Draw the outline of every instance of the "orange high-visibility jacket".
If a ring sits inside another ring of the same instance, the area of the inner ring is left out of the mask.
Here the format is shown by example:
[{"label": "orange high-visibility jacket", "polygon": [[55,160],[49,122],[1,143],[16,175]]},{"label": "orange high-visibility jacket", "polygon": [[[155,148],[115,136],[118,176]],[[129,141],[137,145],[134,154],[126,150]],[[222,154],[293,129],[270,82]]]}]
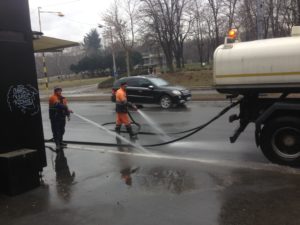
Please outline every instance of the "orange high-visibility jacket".
[{"label": "orange high-visibility jacket", "polygon": [[116,113],[117,111],[116,123],[117,125],[126,124],[124,125],[129,125],[131,122],[129,118],[127,112],[128,114],[127,105],[127,96],[126,91],[121,88],[116,92]]},{"label": "orange high-visibility jacket", "polygon": [[119,103],[123,102],[127,102],[127,96],[126,91],[121,88],[117,90],[116,95],[116,102],[121,102]]},{"label": "orange high-visibility jacket", "polygon": [[63,96],[59,96],[55,94],[53,94],[49,99],[49,113],[50,119],[61,118],[65,118],[65,116],[69,116],[70,114],[67,105],[67,101]]},{"label": "orange high-visibility jacket", "polygon": [[129,112],[127,110],[127,96],[126,91],[121,88],[117,90],[116,95],[116,112],[119,113],[125,113]]},{"label": "orange high-visibility jacket", "polygon": [[67,105],[67,101],[65,97],[59,96],[55,94],[54,93],[51,97],[50,95],[49,102],[49,106],[55,106],[57,104],[62,104],[66,106]]}]

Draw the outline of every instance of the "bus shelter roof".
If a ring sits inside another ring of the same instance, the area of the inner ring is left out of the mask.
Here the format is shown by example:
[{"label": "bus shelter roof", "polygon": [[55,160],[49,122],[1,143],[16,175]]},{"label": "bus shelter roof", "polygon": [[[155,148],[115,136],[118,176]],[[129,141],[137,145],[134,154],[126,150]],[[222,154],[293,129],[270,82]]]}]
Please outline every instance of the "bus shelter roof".
[{"label": "bus shelter roof", "polygon": [[61,51],[65,48],[77,46],[79,46],[79,43],[77,42],[55,38],[51,37],[43,36],[38,39],[34,39],[33,42],[34,52],[52,52]]}]

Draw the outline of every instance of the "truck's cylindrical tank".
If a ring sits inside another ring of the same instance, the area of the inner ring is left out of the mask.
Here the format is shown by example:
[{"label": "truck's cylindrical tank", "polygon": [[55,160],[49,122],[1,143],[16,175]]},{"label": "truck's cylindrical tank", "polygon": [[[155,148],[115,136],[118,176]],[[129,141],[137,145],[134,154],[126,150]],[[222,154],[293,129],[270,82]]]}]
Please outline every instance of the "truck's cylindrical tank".
[{"label": "truck's cylindrical tank", "polygon": [[214,80],[216,87],[220,92],[231,93],[239,91],[253,91],[257,90],[258,92],[262,90],[266,92],[281,92],[287,89],[293,89],[293,91],[300,92],[300,39],[299,35],[294,37],[278,38],[239,43],[227,44],[221,46],[217,48],[214,54]]}]

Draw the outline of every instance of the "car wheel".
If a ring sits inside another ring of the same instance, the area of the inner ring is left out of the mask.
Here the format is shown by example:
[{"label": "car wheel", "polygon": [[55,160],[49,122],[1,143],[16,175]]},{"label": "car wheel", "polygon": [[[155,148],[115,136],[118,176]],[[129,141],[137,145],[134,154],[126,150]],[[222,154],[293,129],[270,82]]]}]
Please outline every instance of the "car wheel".
[{"label": "car wheel", "polygon": [[261,148],[264,155],[272,162],[284,165],[295,166],[300,166],[300,119],[295,117],[280,117],[268,122],[264,127],[262,131],[261,138]]},{"label": "car wheel", "polygon": [[166,95],[165,95],[161,97],[160,101],[160,105],[163,109],[167,109],[171,107],[172,105],[172,101],[170,96]]}]

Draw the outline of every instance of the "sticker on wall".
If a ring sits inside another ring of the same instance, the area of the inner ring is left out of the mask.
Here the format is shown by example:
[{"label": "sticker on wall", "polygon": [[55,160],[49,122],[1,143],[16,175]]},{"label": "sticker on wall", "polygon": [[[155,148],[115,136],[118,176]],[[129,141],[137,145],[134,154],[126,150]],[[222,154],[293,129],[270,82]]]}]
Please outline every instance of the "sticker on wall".
[{"label": "sticker on wall", "polygon": [[27,114],[32,116],[38,113],[40,109],[37,96],[38,96],[38,91],[32,86],[28,84],[26,85],[12,85],[9,89],[7,96],[7,101],[11,112],[21,111],[23,114]]}]

